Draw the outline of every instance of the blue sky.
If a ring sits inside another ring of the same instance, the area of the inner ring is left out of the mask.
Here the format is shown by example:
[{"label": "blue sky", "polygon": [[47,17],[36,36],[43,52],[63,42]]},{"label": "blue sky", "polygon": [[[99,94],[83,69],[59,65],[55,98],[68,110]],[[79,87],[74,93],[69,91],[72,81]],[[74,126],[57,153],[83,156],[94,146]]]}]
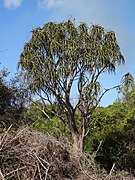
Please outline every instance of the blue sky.
[{"label": "blue sky", "polygon": [[[102,81],[103,86],[106,88],[116,85],[120,82],[121,78],[126,72],[130,72],[135,78],[135,62],[134,64],[135,56],[135,0],[76,0],[12,0],[1,0],[0,7],[0,25],[1,23],[0,32],[0,63],[1,61],[0,69],[3,67],[7,67],[11,73],[11,77],[16,72],[19,56],[23,49],[24,44],[30,39],[31,35],[31,30],[37,27],[42,27],[46,23],[50,21],[57,22],[66,20],[70,18],[75,18],[77,24],[83,21],[87,22],[88,25],[97,24],[101,25],[107,30],[114,30],[116,34],[122,52],[125,58],[126,62],[125,66],[118,67],[115,75],[103,76]],[[112,103],[117,97],[117,93],[114,91],[105,96],[102,101],[102,105],[106,106]]]}]

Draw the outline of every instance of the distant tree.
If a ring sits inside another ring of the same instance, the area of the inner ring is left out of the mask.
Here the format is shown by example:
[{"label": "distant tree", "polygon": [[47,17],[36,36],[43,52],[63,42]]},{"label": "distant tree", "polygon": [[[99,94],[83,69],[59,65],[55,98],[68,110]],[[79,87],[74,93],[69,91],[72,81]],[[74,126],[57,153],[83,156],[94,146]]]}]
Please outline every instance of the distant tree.
[{"label": "distant tree", "polygon": [[21,116],[24,109],[24,102],[20,89],[19,90],[15,84],[17,79],[11,80],[8,83],[5,79],[9,74],[8,70],[6,69],[2,69],[0,72],[0,128],[8,128],[12,123],[13,127],[19,127],[20,122],[20,116]]},{"label": "distant tree", "polygon": [[7,107],[9,106],[11,97],[11,92],[8,88],[4,79],[4,78],[8,76],[8,72],[7,69],[4,69],[0,71],[0,115],[2,115]]},{"label": "distant tree", "polygon": [[[55,23],[50,22],[45,24],[43,28],[37,28],[32,31],[32,37],[29,42],[26,43],[20,57],[19,66],[22,70],[25,78],[27,81],[28,88],[32,94],[40,95],[39,96],[44,104],[44,109],[47,109],[46,104],[49,103],[53,105],[55,102],[59,108],[58,112],[52,109],[53,113],[58,116],[69,129],[72,136],[73,150],[81,150],[82,152],[86,136],[90,133],[91,120],[91,116],[106,92],[113,88],[102,90],[101,92],[101,85],[99,81],[100,76],[104,73],[108,73],[115,72],[116,65],[120,65],[125,62],[113,31],[106,32],[103,27],[96,25],[89,27],[83,22],[77,28],[72,21],[68,20],[67,22]],[[80,113],[82,120],[78,123],[75,117],[76,111]],[[77,98],[75,102],[73,96]]]},{"label": "distant tree", "polygon": [[119,92],[122,96],[120,99],[121,101],[128,104],[128,106],[131,105],[129,106],[135,107],[135,82],[133,76],[129,73],[128,73],[124,75],[122,79],[122,81],[123,85],[119,87]]}]

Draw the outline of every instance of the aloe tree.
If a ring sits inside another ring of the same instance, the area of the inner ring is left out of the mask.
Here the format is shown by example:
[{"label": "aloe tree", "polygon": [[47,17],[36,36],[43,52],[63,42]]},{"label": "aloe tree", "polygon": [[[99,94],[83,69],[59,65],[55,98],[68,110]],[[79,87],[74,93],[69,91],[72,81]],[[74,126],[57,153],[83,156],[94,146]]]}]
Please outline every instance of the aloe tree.
[{"label": "aloe tree", "polygon": [[[20,56],[19,66],[22,70],[27,82],[30,92],[39,95],[39,96],[44,104],[44,109],[42,109],[45,113],[46,104],[50,103],[53,107],[54,102],[59,106],[58,111],[54,112],[70,130],[72,136],[73,148],[82,150],[86,136],[90,133],[91,116],[104,94],[109,91],[109,89],[101,90],[101,86],[98,78],[104,73],[109,72],[107,73],[115,72],[115,67],[125,62],[116,39],[115,33],[112,31],[107,31],[102,27],[98,25],[93,25],[89,28],[83,21],[79,26],[75,26],[74,22],[69,20],[66,22],[56,23],[50,22],[45,24],[43,28],[37,28],[33,30],[31,39],[25,44],[24,49]],[[76,112],[81,114],[81,122],[77,123],[77,119],[75,117]],[[76,101],[73,100],[72,96],[76,96]]]},{"label": "aloe tree", "polygon": [[122,86],[119,87],[119,92],[122,96],[123,97],[119,100],[121,100],[129,105],[135,106],[133,105],[135,101],[134,97],[135,93],[135,82],[134,78],[130,73],[126,73],[122,78]]}]

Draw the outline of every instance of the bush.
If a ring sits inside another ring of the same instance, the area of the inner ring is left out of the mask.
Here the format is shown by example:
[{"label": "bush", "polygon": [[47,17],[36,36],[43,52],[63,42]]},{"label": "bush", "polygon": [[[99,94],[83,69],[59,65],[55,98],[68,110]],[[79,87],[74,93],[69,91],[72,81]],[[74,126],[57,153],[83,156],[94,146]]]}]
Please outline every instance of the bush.
[{"label": "bush", "polygon": [[[135,147],[134,149],[135,141],[134,135],[135,135],[134,131],[135,129],[134,122],[135,122],[133,109],[129,108],[126,104],[118,102],[117,102],[113,104],[113,105],[106,108],[98,108],[93,116],[93,121],[95,122],[93,126],[93,130],[88,139],[87,140],[85,150],[88,152],[97,150],[100,143],[102,140],[102,143],[96,157],[96,161],[101,164],[99,165],[109,171],[110,171],[111,168],[114,162],[116,163],[116,167],[121,170],[123,169],[133,173],[134,175],[135,173],[134,163],[135,161]],[[132,147],[131,149],[131,145],[132,143]]]},{"label": "bush", "polygon": [[10,133],[7,131],[4,133],[0,134],[1,139],[0,158],[0,179],[17,180],[17,179],[24,180],[24,179],[31,180],[37,180],[41,179],[52,180],[88,180],[92,179],[105,180],[103,179],[110,180],[124,180],[122,179],[129,180],[133,178],[129,173],[123,172],[117,172],[113,170],[108,175],[105,170],[98,169],[94,161],[93,156],[87,156],[86,154],[82,154],[79,158],[74,157],[71,151],[71,147],[66,143],[61,141],[57,141],[54,137],[30,130],[27,126],[26,128]]}]

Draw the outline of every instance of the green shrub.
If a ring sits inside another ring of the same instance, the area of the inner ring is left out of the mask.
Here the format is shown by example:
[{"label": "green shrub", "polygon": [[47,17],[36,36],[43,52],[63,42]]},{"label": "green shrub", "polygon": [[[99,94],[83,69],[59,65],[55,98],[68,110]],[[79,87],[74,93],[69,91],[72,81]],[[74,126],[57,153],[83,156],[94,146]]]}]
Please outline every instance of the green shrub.
[{"label": "green shrub", "polygon": [[108,170],[110,170],[114,162],[115,162],[117,167],[120,169],[126,169],[130,171],[134,169],[134,165],[133,160],[135,163],[135,149],[132,145],[132,149],[131,146],[135,141],[134,134],[135,127],[134,125],[135,121],[134,116],[134,111],[133,109],[129,109],[126,104],[118,102],[117,102],[113,104],[113,105],[106,108],[98,108],[94,114],[93,115],[93,129],[89,137],[87,138],[86,143],[85,150],[88,152],[97,150],[100,143],[102,140],[102,143],[95,159],[103,167]]}]

